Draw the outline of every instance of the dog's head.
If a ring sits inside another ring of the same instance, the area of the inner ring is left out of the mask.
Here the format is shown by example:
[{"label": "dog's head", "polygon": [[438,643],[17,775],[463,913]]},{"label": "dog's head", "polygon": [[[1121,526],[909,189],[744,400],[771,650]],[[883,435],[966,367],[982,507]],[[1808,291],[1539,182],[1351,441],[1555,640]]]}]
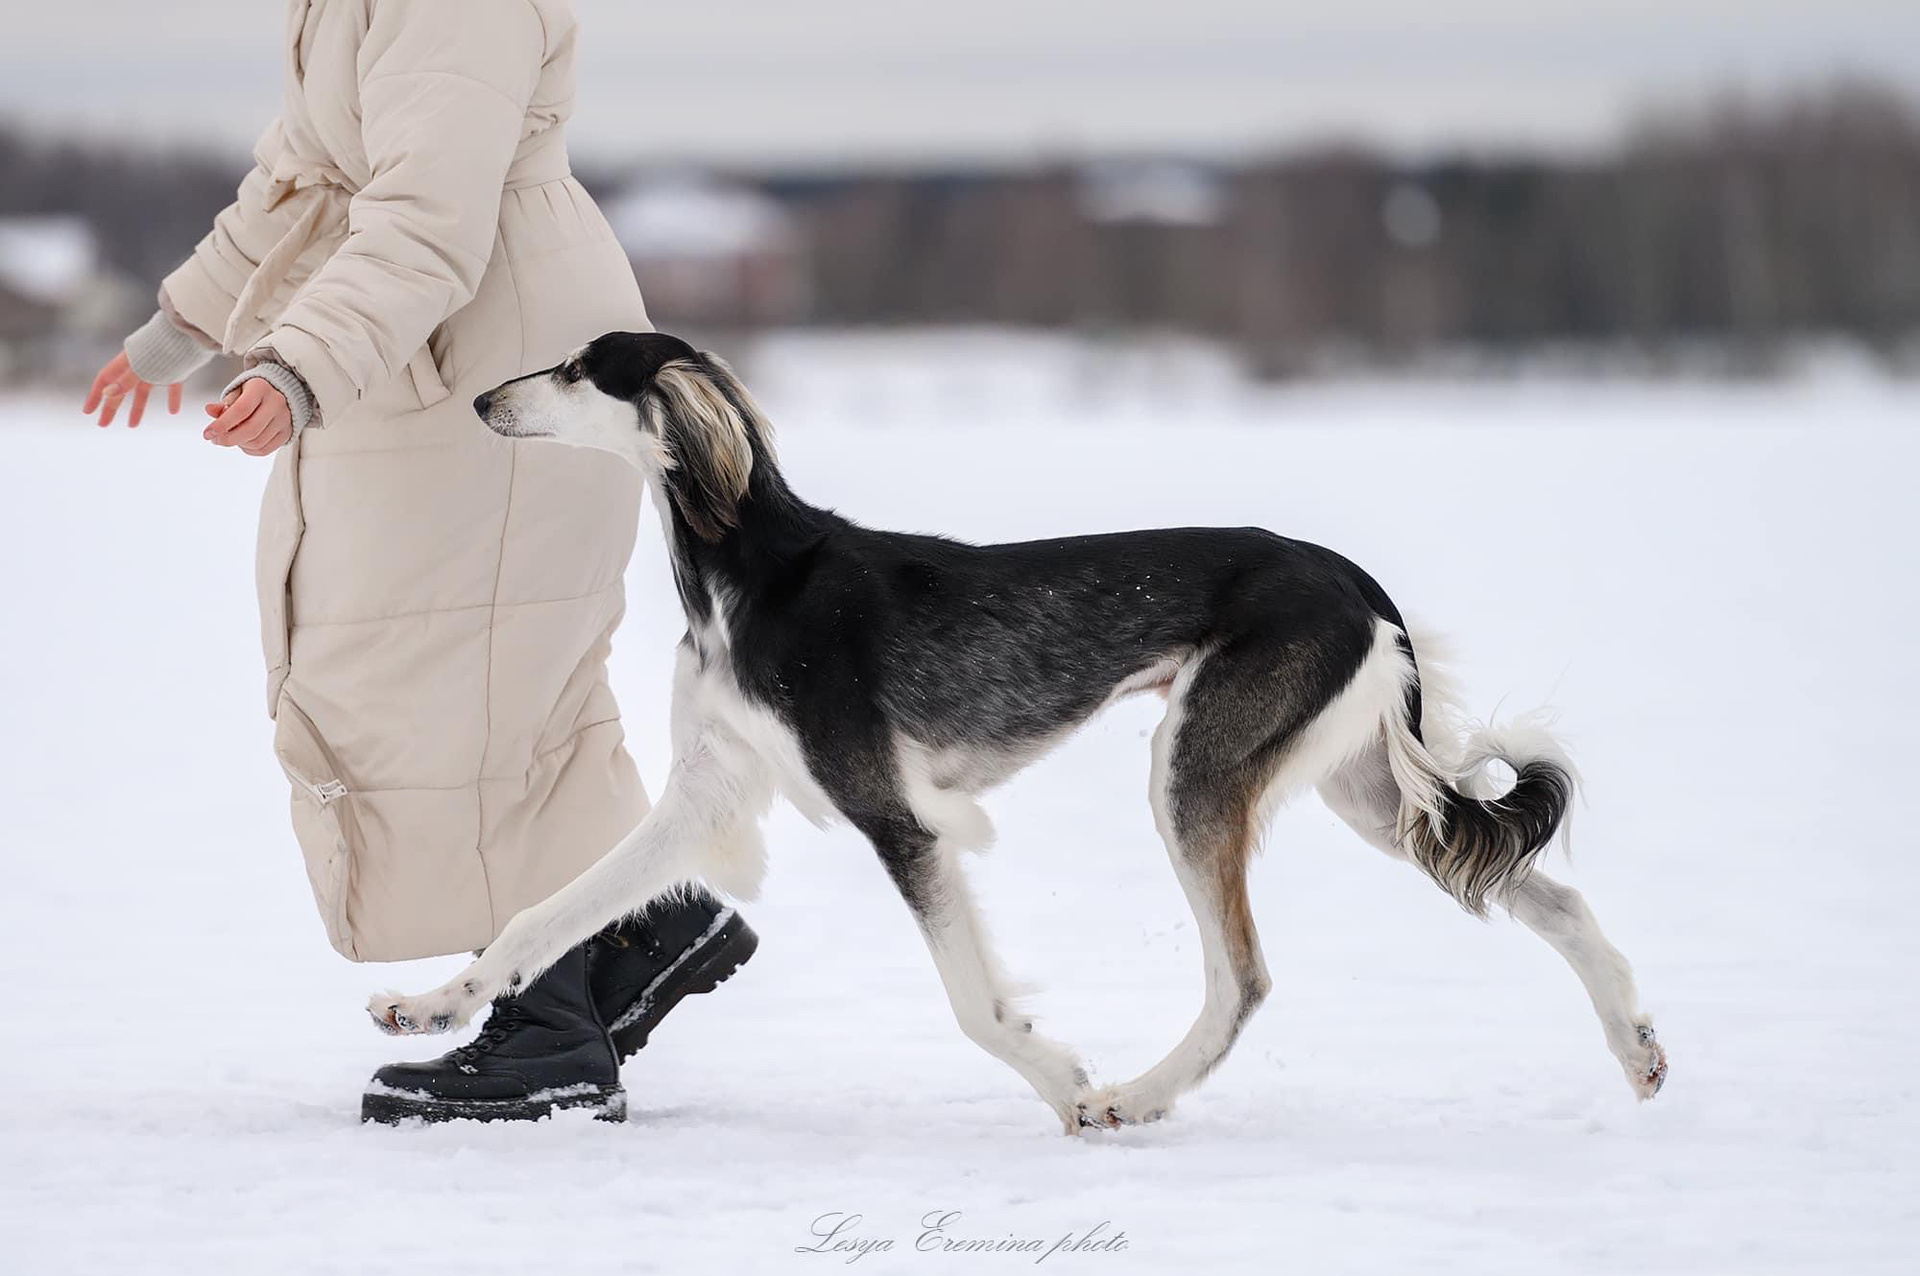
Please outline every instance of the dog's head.
[{"label": "dog's head", "polygon": [[613,453],[662,483],[690,527],[701,537],[715,541],[736,523],[739,503],[747,495],[756,449],[767,447],[767,430],[755,404],[725,362],[665,333],[613,333],[597,338],[554,367],[507,382],[475,398],[473,408],[487,427],[506,437],[548,440]]}]

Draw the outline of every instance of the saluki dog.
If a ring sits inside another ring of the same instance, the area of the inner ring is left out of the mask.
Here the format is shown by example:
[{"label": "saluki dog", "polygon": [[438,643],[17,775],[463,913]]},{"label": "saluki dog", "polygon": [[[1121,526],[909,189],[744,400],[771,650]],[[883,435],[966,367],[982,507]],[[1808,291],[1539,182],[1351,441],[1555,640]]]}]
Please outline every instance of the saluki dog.
[{"label": "saluki dog", "polygon": [[[1667,1065],[1624,958],[1605,938],[1580,894],[1532,869],[1536,856],[1560,833],[1577,786],[1573,767],[1541,726],[1471,729],[1453,711],[1391,600],[1368,574],[1333,551],[1256,529],[1170,529],[982,546],[868,529],[798,498],[781,475],[767,422],[726,363],[666,334],[612,333],[553,366],[477,397],[475,411],[499,435],[604,450],[638,467],[653,490],[689,630],[676,652],[670,776],[655,808],[603,858],[547,900],[518,914],[462,974],[426,995],[373,997],[369,1013],[391,1033],[444,1032],[521,987],[589,935],[696,877],[743,898],[756,892],[765,864],[759,822],[779,793],[818,823],[838,815],[866,836],[916,919],[965,1035],[1024,1076],[1070,1132],[1155,1120],[1219,1065],[1270,986],[1248,899],[1247,872],[1269,812],[1308,785],[1363,839],[1422,870],[1474,915],[1498,902],[1558,950],[1586,986],[1610,1049],[1642,1099],[1661,1088]],[[1153,689],[1169,702],[1152,742],[1150,805],[1203,941],[1205,996],[1197,1022],[1167,1056],[1137,1078],[1096,1090],[1073,1051],[1033,1030],[992,953],[959,858],[993,836],[976,796],[1039,757],[1115,698]]]}]

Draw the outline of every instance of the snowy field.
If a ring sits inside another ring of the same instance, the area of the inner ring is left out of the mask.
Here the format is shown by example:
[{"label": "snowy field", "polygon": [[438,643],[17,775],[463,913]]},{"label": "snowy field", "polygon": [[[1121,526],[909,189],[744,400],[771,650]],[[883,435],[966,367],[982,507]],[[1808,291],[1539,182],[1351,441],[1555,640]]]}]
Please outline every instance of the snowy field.
[{"label": "snowy field", "polygon": [[[796,487],[871,523],[999,540],[1138,525],[1255,523],[1337,547],[1373,571],[1408,613],[1453,637],[1475,709],[1553,702],[1588,783],[1572,859],[1548,867],[1581,887],[1636,971],[1673,1065],[1659,1099],[1636,1105],[1569,970],[1512,921],[1472,922],[1427,882],[1362,845],[1308,796],[1281,815],[1253,886],[1276,991],[1224,1068],[1165,1124],[1070,1140],[1018,1078],[960,1037],[908,915],[857,838],[777,816],[757,959],[716,995],[687,1003],[627,1070],[631,1122],[386,1129],[358,1124],[358,1091],[377,1064],[449,1044],[381,1038],[360,1009],[370,990],[437,984],[456,960],[357,969],[327,949],[291,837],[262,703],[250,567],[261,462],[209,447],[180,422],[106,432],[46,399],[0,404],[6,886],[0,892],[0,956],[15,974],[0,1034],[0,1272],[733,1272],[839,1270],[854,1255],[811,1252],[822,1216],[861,1216],[841,1236],[891,1244],[851,1263],[864,1272],[1056,1271],[1868,1274],[1915,1271],[1920,839],[1912,812],[1920,390],[1846,377],[1780,387],[1346,385],[1253,393],[1191,356],[1142,373],[984,338],[962,358],[788,341],[753,365]],[[988,802],[1002,841],[973,867],[999,944],[1055,1036],[1078,1045],[1106,1080],[1130,1076],[1177,1040],[1199,1005],[1198,945],[1144,800],[1153,699],[1125,703]],[[646,519],[614,676],[649,784],[665,774],[664,693],[677,615],[652,519]],[[1055,1254],[918,1252],[924,1217],[949,1213],[956,1239],[1125,1238],[1125,1248]]]}]

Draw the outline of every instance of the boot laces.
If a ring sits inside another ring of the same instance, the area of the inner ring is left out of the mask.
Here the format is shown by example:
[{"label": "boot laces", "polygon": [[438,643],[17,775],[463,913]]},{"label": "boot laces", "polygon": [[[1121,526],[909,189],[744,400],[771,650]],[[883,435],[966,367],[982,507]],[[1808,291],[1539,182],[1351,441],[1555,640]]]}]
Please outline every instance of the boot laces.
[{"label": "boot laces", "polygon": [[454,1049],[450,1054],[457,1061],[466,1062],[493,1051],[505,1042],[526,1021],[526,1013],[513,998],[494,1001],[490,1015],[478,1036],[472,1041]]},{"label": "boot laces", "polygon": [[643,925],[632,925],[624,920],[610,924],[596,936],[606,946],[616,949],[639,948],[649,957],[655,960],[663,960],[669,955],[666,946],[651,927]]}]

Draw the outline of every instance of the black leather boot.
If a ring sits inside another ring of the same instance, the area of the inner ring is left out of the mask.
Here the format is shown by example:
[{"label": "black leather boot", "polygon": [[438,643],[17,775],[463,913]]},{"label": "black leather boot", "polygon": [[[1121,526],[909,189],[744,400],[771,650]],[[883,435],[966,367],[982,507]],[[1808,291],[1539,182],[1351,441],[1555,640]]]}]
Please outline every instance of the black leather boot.
[{"label": "black leather boot", "polygon": [[652,1030],[685,996],[712,991],[746,962],[757,948],[757,936],[738,913],[698,887],[685,897],[659,901],[639,918],[631,918],[599,933],[591,943],[589,977],[598,1013],[609,1030],[622,1063],[645,1045]]},{"label": "black leather boot", "polygon": [[362,1120],[391,1124],[415,1117],[430,1122],[457,1120],[538,1120],[559,1109],[587,1108],[602,1120],[625,1121],[627,1097],[619,1082],[619,1061],[589,989],[588,960],[594,939],[573,949],[516,996],[497,999],[477,1038],[440,1057],[423,1062],[390,1064],[378,1070],[363,1095]]}]

